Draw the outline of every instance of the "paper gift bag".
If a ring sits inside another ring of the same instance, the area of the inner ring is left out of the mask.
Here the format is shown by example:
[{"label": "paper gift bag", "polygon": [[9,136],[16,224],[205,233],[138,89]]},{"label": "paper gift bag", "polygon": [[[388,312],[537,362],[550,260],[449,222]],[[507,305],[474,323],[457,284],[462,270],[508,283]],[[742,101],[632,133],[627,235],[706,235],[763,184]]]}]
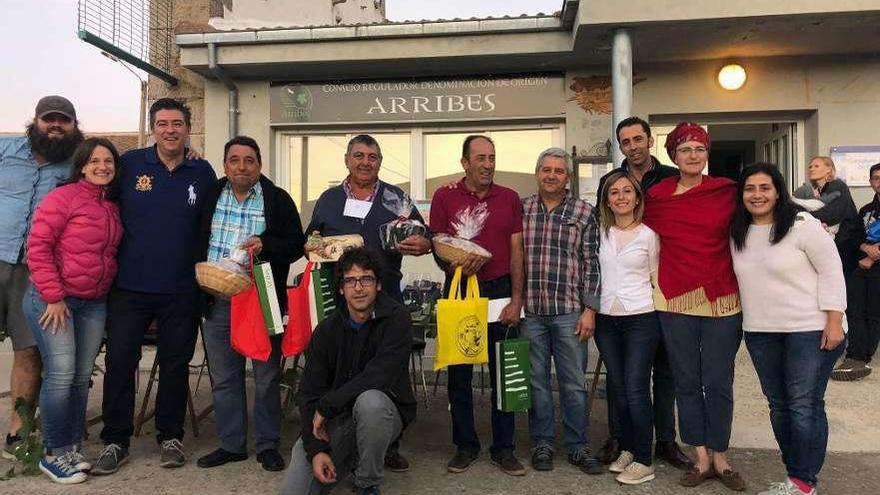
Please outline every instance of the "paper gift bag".
[{"label": "paper gift bag", "polygon": [[495,346],[496,358],[496,388],[497,394],[496,401],[498,409],[505,412],[527,411],[531,404],[531,392],[529,350],[529,343],[527,338],[516,338],[497,341]]},{"label": "paper gift bag", "polygon": [[336,287],[333,268],[334,264],[330,263],[316,263],[312,273],[312,290],[311,309],[312,313],[313,327],[328,317],[335,311],[337,306]]},{"label": "paper gift bag", "polygon": [[271,266],[268,262],[253,264],[253,270],[254,284],[258,293],[260,306],[262,311],[267,331],[270,336],[281,335],[284,331],[284,327]]},{"label": "paper gift bag", "polygon": [[476,275],[468,278],[465,298],[460,298],[461,267],[456,270],[452,280],[448,298],[437,300],[437,354],[434,364],[435,371],[449,365],[466,364],[480,364],[488,362],[488,298],[481,298]]},{"label": "paper gift bag", "polygon": [[332,269],[324,264],[313,262],[308,262],[305,267],[301,279],[297,285],[288,289],[288,322],[282,344],[282,354],[287,357],[302,353],[307,347],[315,327],[336,309]]}]

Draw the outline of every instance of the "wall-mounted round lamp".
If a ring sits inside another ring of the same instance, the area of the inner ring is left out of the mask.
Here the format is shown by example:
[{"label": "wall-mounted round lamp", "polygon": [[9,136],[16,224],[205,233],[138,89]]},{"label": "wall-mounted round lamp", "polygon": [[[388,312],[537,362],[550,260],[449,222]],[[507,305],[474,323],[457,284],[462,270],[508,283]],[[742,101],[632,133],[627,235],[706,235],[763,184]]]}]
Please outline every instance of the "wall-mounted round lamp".
[{"label": "wall-mounted round lamp", "polygon": [[718,73],[717,79],[722,88],[730,91],[734,91],[740,89],[746,81],[747,77],[745,69],[740,64],[728,64],[721,68]]}]

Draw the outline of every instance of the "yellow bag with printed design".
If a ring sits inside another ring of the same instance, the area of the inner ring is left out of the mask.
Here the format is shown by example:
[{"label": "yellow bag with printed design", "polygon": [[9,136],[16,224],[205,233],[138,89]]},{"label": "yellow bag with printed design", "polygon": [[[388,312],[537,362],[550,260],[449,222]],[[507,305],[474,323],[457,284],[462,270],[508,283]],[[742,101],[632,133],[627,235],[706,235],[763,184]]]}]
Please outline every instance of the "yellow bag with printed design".
[{"label": "yellow bag with printed design", "polygon": [[468,277],[465,297],[461,298],[461,283],[462,271],[458,266],[453,277],[448,298],[437,300],[437,355],[434,362],[434,369],[437,370],[450,365],[467,364],[480,364],[488,362],[488,298],[480,297],[478,281],[475,275]]}]

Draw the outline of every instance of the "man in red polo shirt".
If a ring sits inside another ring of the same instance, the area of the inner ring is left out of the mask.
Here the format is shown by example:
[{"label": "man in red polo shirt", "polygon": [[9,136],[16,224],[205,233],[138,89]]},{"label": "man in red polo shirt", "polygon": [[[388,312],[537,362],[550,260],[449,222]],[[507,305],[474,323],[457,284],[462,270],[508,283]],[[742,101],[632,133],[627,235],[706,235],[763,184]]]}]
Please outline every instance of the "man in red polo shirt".
[{"label": "man in red polo shirt", "polygon": [[[482,231],[471,240],[492,253],[492,258],[484,265],[472,259],[462,265],[465,276],[476,273],[479,280],[481,296],[493,299],[510,298],[510,303],[502,310],[499,321],[488,325],[490,381],[492,385],[491,419],[493,442],[490,451],[492,461],[509,475],[525,475],[525,470],[514,454],[514,414],[498,410],[496,406],[495,342],[504,339],[509,328],[518,324],[520,316],[524,281],[521,202],[516,192],[493,182],[495,167],[495,150],[493,141],[487,136],[473,135],[465,138],[461,161],[466,176],[459,181],[442,187],[435,192],[431,202],[430,227],[434,233],[457,234],[453,223],[462,209],[485,203],[489,213]],[[466,471],[477,459],[480,449],[480,443],[474,427],[472,377],[474,368],[470,365],[448,366],[448,395],[451,408],[453,438],[457,451],[446,467],[449,472],[458,473]],[[446,271],[446,291],[448,292],[454,266],[443,266]],[[506,336],[515,336],[515,329]]]}]

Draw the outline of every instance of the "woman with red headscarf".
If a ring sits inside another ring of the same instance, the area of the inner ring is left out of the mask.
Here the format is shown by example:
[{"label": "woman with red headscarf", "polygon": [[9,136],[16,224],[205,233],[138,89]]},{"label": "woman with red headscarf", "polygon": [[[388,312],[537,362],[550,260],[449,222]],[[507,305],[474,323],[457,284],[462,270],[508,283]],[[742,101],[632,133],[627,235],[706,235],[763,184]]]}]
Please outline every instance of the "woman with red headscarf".
[{"label": "woman with red headscarf", "polygon": [[711,143],[707,132],[700,125],[682,122],[667,136],[666,150],[680,170],[680,176],[667,178],[647,191],[644,222],[660,236],[659,266],[653,299],[660,318],[663,337],[675,378],[675,388],[682,441],[695,447],[697,459],[695,466],[683,474],[680,483],[692,488],[715,476],[729,489],[740,491],[745,490],[745,481],[731,467],[726,456],[730,438],[733,415],[734,362],[742,337],[741,314],[737,282],[733,270],[729,242],[729,229],[735,206],[736,186],[733,180],[704,176]]}]

